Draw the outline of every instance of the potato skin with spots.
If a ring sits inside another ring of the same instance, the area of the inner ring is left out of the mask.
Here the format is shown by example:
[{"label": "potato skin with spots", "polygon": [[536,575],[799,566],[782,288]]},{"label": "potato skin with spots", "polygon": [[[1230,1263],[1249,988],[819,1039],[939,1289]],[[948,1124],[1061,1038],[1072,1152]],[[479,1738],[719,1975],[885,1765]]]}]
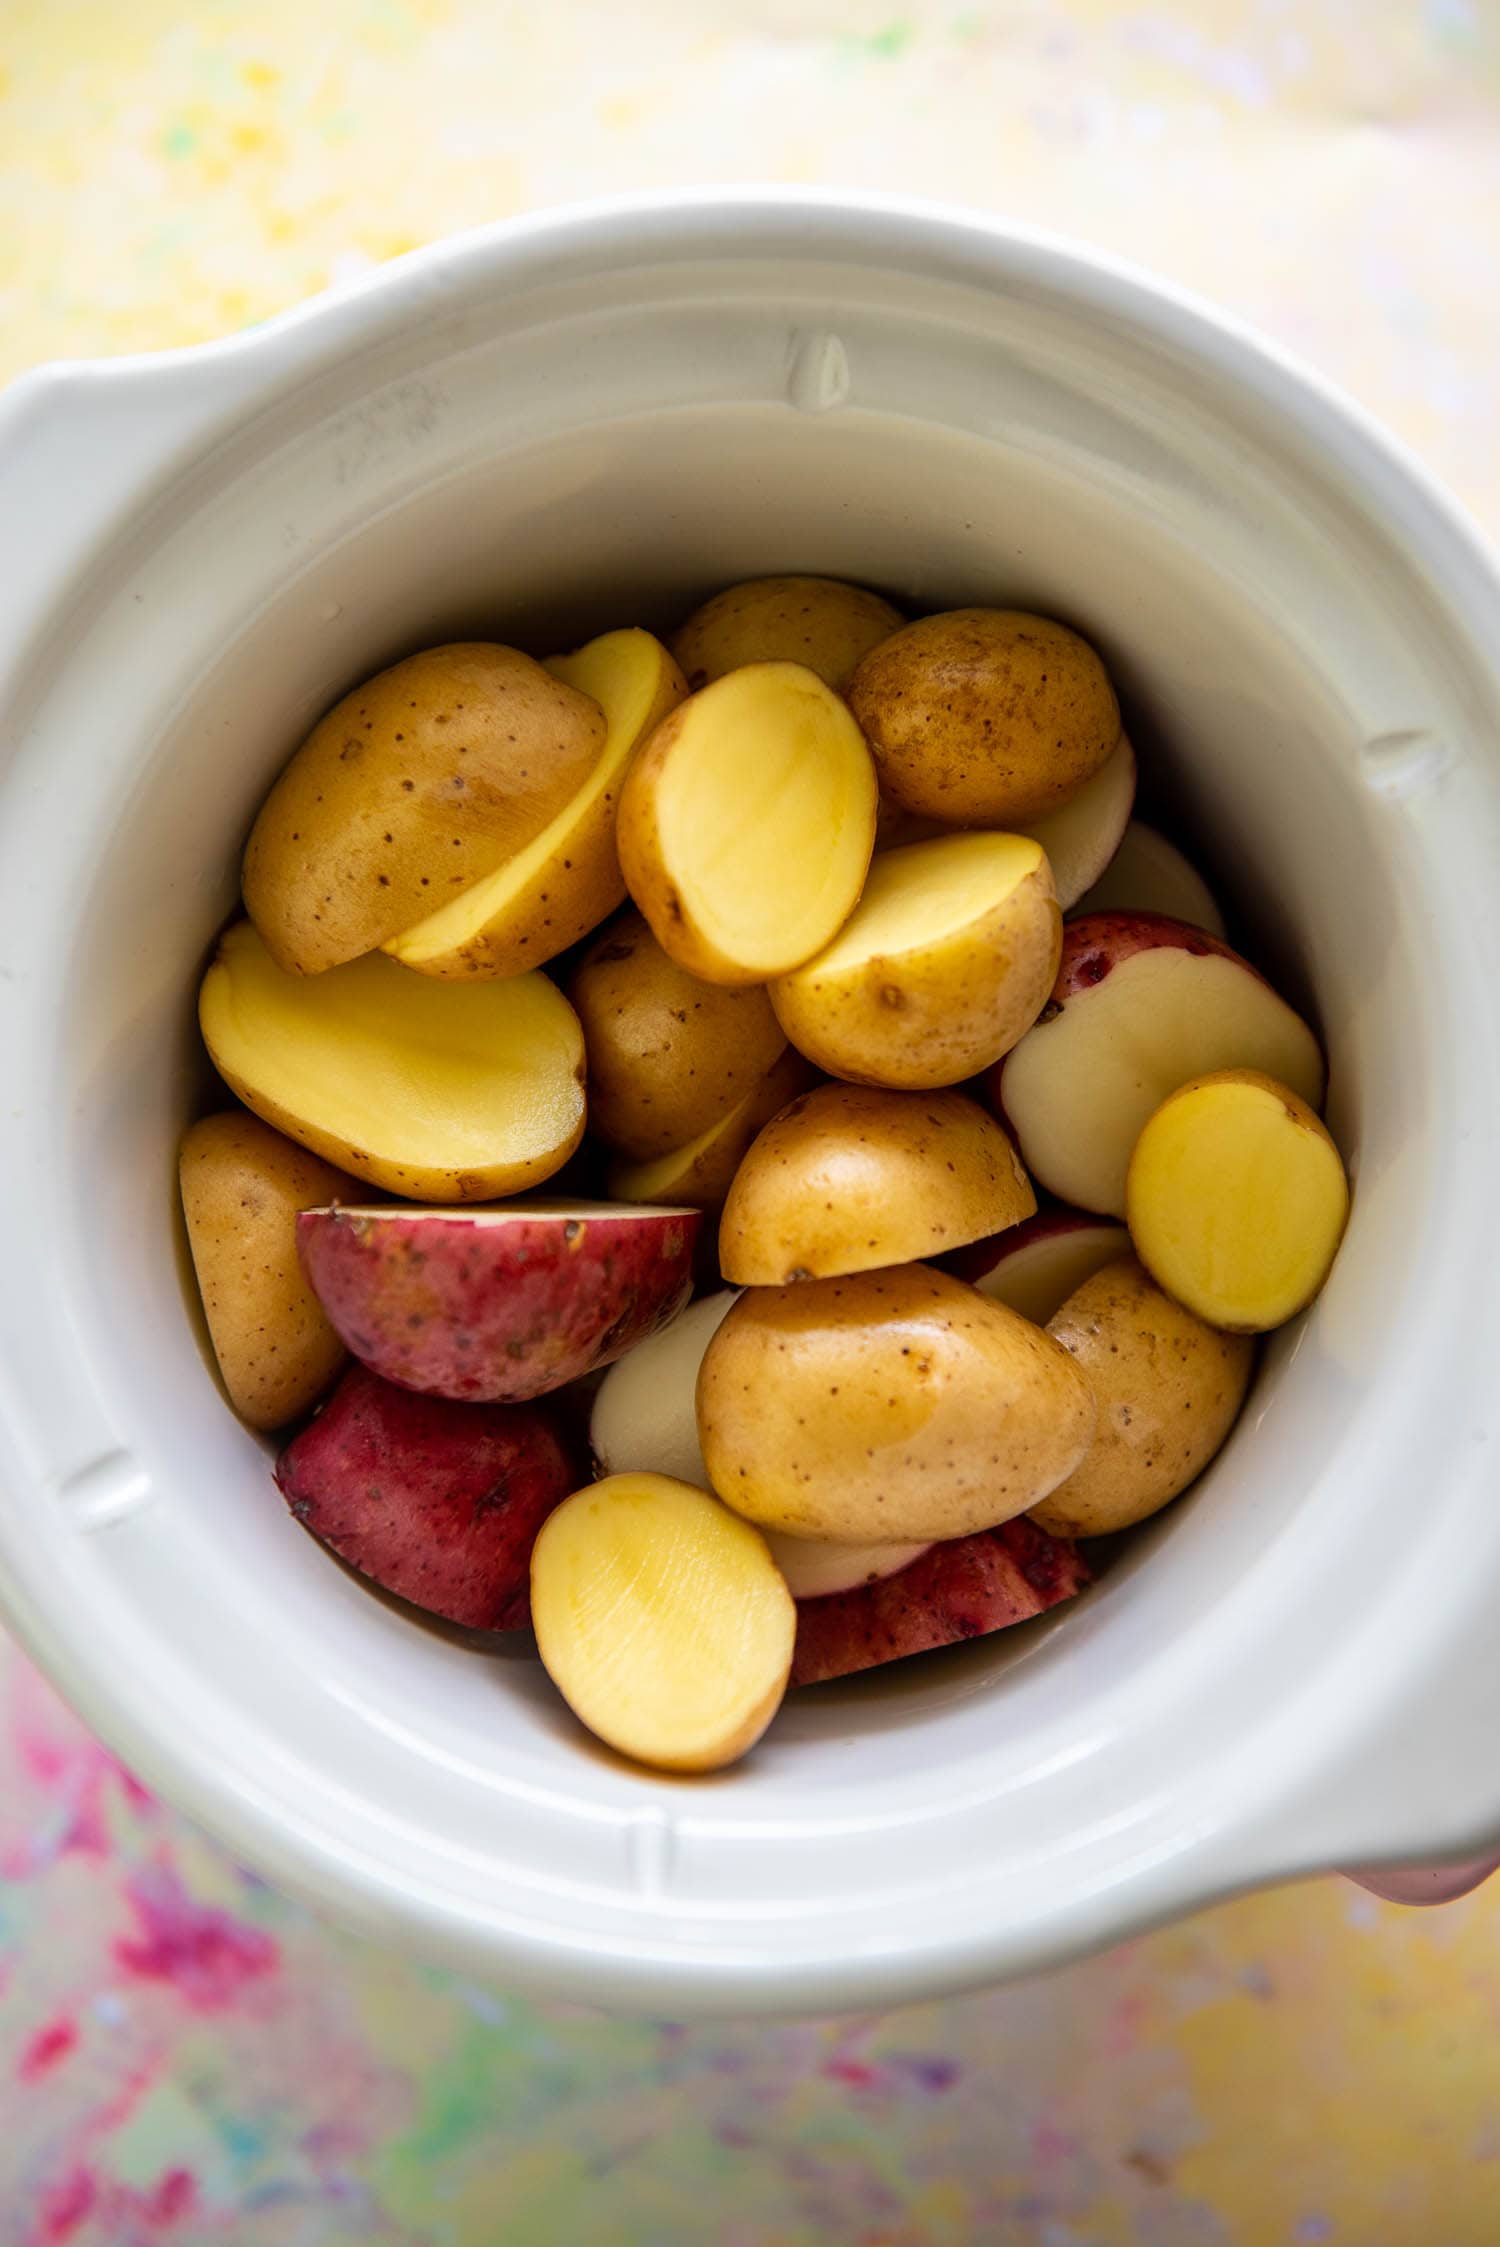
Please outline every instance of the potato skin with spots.
[{"label": "potato skin with spots", "polygon": [[635,1209],[619,1214],[579,1211],[521,1215],[493,1223],[468,1211],[448,1215],[403,1208],[311,1210],[298,1219],[298,1245],[308,1277],[334,1326],[354,1355],[387,1380],[413,1390],[462,1401],[522,1401],[543,1395],[615,1359],[672,1319],[690,1296],[698,1212]]},{"label": "potato skin with spots", "polygon": [[692,691],[750,662],[786,660],[803,664],[836,691],[843,691],[860,660],[904,625],[903,615],[882,598],[862,587],[817,576],[795,575],[756,579],[727,588],[701,605],[680,628],[671,644]]},{"label": "potato skin with spots", "polygon": [[1027,820],[1054,809],[1096,772],[1116,746],[1121,728],[1119,705],[1102,662],[1087,642],[1056,621],[1017,611],[970,608],[931,616],[907,626],[864,658],[849,683],[849,701],[877,762],[883,795],[907,811],[952,823],[1024,829]]},{"label": "potato skin with spots", "polygon": [[1150,1517],[1189,1486],[1217,1454],[1235,1423],[1255,1366],[1255,1345],[1249,1337],[1217,1332],[1167,1296],[1132,1256],[1105,1265],[1073,1293],[1049,1323],[1048,1332],[1073,1356],[1086,1375],[1098,1402],[1097,1432],[1081,1464],[1030,1512],[1033,1521],[1056,1536],[1093,1536],[1120,1530]]},{"label": "potato skin with spots", "polygon": [[694,1140],[746,1099],[784,1053],[787,1042],[763,987],[728,987],[702,981],[666,955],[641,913],[631,910],[613,922],[582,959],[569,984],[569,996],[583,1026],[588,1068],[589,1126],[595,1136],[637,1162],[666,1155]]},{"label": "potato skin with spots", "polygon": [[252,828],[241,869],[244,903],[276,962],[290,973],[318,973],[377,948],[446,903],[537,836],[585,783],[605,744],[605,719],[597,704],[517,650],[487,643],[460,643],[416,653],[350,692],[319,722],[275,782]]},{"label": "potato skin with spots", "polygon": [[357,1366],[350,1367],[327,1406],[282,1452],[274,1476],[295,1519],[352,1567],[397,1596],[455,1624],[486,1631],[525,1628],[529,1621],[529,1572],[532,1547],[544,1520],[581,1480],[581,1462],[544,1409],[525,1405],[468,1405],[412,1394]]},{"label": "potato skin with spots", "polygon": [[775,1287],[862,1271],[928,1257],[1014,1225],[1035,1212],[1035,1194],[1006,1135],[975,1101],[954,1091],[917,1094],[829,1082],[793,1101],[761,1129],[742,1160],[725,1203],[719,1238],[721,1271],[732,1284]]},{"label": "potato skin with spots", "polygon": [[940,1540],[971,1534],[1031,1509],[1081,1461],[1093,1434],[1095,1410],[1089,1384],[1066,1351],[1038,1328],[941,1271],[912,1263],[847,1277],[746,1291],[713,1336],[700,1369],[697,1398],[700,1443],[715,1491],[750,1520],[795,1534],[857,1542]]},{"label": "potato skin with spots", "polygon": [[987,1634],[1035,1617],[1084,1589],[1092,1578],[1087,1564],[1072,1542],[1051,1537],[1024,1516],[969,1536],[936,1544],[896,1574],[851,1590],[799,1602],[791,1685],[815,1684]]},{"label": "potato skin with spots", "polygon": [[747,1151],[756,1136],[786,1105],[820,1081],[817,1070],[789,1046],[750,1094],[713,1125],[680,1148],[644,1163],[617,1158],[606,1170],[606,1188],[615,1199],[636,1204],[683,1204],[708,1212],[717,1211],[724,1202]]},{"label": "potato skin with spots", "polygon": [[257,1429],[276,1429],[307,1411],[341,1371],[347,1353],[304,1276],[297,1254],[296,1224],[299,1211],[341,1198],[362,1198],[367,1189],[242,1109],[200,1118],[184,1136],[179,1156],[179,1182],[189,1242],[213,1349],[231,1402],[240,1418]]}]

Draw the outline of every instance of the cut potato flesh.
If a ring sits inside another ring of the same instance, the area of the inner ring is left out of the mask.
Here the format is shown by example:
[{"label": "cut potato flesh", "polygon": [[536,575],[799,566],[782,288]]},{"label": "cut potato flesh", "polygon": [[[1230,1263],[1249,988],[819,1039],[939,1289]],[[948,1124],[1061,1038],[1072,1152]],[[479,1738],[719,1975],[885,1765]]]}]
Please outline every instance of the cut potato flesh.
[{"label": "cut potato flesh", "polygon": [[1168,915],[1222,938],[1226,932],[1223,916],[1210,888],[1182,852],[1155,828],[1131,819],[1112,858],[1079,903],[1081,911],[1132,910]]},{"label": "cut potato flesh", "polygon": [[699,1444],[696,1411],[696,1384],[702,1357],[714,1333],[738,1297],[738,1290],[725,1289],[690,1304],[666,1329],[642,1343],[610,1369],[596,1392],[590,1420],[590,1440],[595,1457],[605,1473],[650,1472],[706,1489],[710,1483]]},{"label": "cut potato flesh", "polygon": [[772,1557],[797,1601],[833,1596],[881,1581],[902,1571],[931,1548],[928,1542],[904,1544],[861,1544],[799,1538],[768,1530],[763,1532]]},{"label": "cut potato flesh", "polygon": [[955,1253],[947,1267],[986,1294],[1037,1325],[1045,1326],[1076,1289],[1103,1265],[1128,1253],[1131,1240],[1126,1227],[1078,1213],[1046,1211],[1013,1227],[1009,1231]]},{"label": "cut potato flesh", "polygon": [[[1221,1068],[1247,1066],[1263,1070],[1315,1107],[1322,1096],[1323,1067],[1317,1042],[1307,1025],[1248,964],[1199,937],[1191,943],[1163,937],[1169,924],[1157,920],[1145,948],[1130,949],[1140,932],[1129,916],[1104,915],[1071,925],[1052,1012],[1039,1021],[1003,1062],[997,1093],[1033,1178],[1063,1201],[1083,1210],[1124,1216],[1126,1167],[1141,1129],[1162,1100],[1191,1078]],[[1114,923],[1095,945],[1086,933]],[[1085,959],[1071,947],[1079,931]]]},{"label": "cut potato flesh", "polygon": [[605,633],[571,656],[554,658],[545,667],[554,677],[592,699],[604,712],[607,730],[601,753],[586,782],[543,831],[489,875],[385,944],[386,952],[424,973],[442,977],[506,977],[543,964],[600,924],[626,897],[615,841],[616,811],[625,769],[638,744],[686,696],[686,685],[672,657],[653,636],[637,628]]},{"label": "cut potato flesh", "polygon": [[634,1203],[680,1203],[706,1211],[717,1209],[725,1199],[747,1151],[757,1134],[789,1103],[817,1082],[816,1072],[801,1054],[789,1048],[753,1091],[730,1112],[686,1145],[651,1161],[637,1163],[615,1162],[606,1174],[609,1191],[618,1200]]},{"label": "cut potato flesh", "polygon": [[1127,1180],[1127,1214],[1137,1255],[1163,1289],[1209,1324],[1232,1331],[1260,1333],[1282,1324],[1310,1303],[1327,1279],[1343,1233],[1350,1199],[1338,1150],[1321,1120],[1292,1090],[1252,1071],[1224,1071],[1181,1087],[1149,1119],[1134,1150]]},{"label": "cut potato flesh", "polygon": [[692,973],[729,984],[762,982],[798,966],[829,942],[858,901],[873,848],[877,793],[873,762],[848,708],[816,675],[798,664],[752,664],[705,687],[658,727],[629,769],[622,797],[618,845],[627,885],[664,949]]},{"label": "cut potato flesh", "polygon": [[1018,834],[954,834],[889,850],[874,860],[860,903],[833,941],[807,964],[771,985],[771,999],[783,1028],[796,1047],[828,1072],[859,1083],[923,1090],[959,1083],[1001,1058],[1034,1022],[1049,995],[1061,950],[1061,921],[1046,858],[1038,842]]},{"label": "cut potato flesh", "polygon": [[1136,759],[1128,738],[1122,731],[1117,746],[1096,773],[1056,811],[1030,822],[1027,831],[1045,850],[1060,908],[1067,912],[1107,870],[1126,831],[1136,790]]},{"label": "cut potato flesh", "polygon": [[618,1751],[657,1768],[685,1772],[712,1771],[736,1760],[758,1740],[782,1699],[790,1669],[797,1617],[793,1601],[760,1533],[706,1492],[657,1474],[621,1474],[579,1490],[549,1517],[536,1541],[531,1564],[531,1613],[542,1663],[580,1721]]},{"label": "cut potato flesh", "polygon": [[340,1168],[405,1197],[454,1202],[491,1199],[519,1191],[554,1174],[578,1144],[584,1126],[583,1045],[577,1018],[559,990],[541,973],[483,984],[448,984],[416,976],[378,952],[307,979],[278,969],[250,922],[226,931],[200,991],[199,1022],[213,1063],[234,1092],[263,1119]]}]

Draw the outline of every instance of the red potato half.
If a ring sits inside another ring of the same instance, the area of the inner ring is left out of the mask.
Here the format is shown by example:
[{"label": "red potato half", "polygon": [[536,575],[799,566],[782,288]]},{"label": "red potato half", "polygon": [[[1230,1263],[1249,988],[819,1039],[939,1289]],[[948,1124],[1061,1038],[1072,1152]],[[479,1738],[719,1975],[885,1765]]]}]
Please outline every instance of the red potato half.
[{"label": "red potato half", "polygon": [[1080,913],[1124,910],[1165,914],[1224,938],[1226,931],[1223,916],[1208,884],[1178,848],[1156,829],[1132,818],[1107,866],[1079,902]]},{"label": "red potato half", "polygon": [[1287,1085],[1313,1109],[1321,1104],[1324,1074],[1319,1044],[1308,1026],[1253,967],[1217,938],[1162,915],[1104,912],[1081,917],[1066,926],[1061,963],[1050,1002],[1034,1025],[985,1081],[989,1097],[1016,1137],[1024,1163],[1040,1187],[1078,1209],[1122,1218],[1129,1156],[1144,1125],[1163,1100],[1192,1078],[1226,1068],[1253,1068]]},{"label": "red potato half", "polygon": [[1084,1589],[1091,1580],[1087,1564],[1072,1541],[1055,1538],[1024,1518],[934,1546],[897,1573],[853,1590],[799,1602],[791,1684],[797,1686],[822,1682],[983,1635],[1031,1619]]},{"label": "red potato half", "polygon": [[1066,913],[1107,870],[1128,827],[1137,785],[1137,764],[1131,744],[1123,731],[1114,750],[1095,774],[1056,810],[1027,824],[1026,833],[1042,847],[1050,867],[1058,905]]},{"label": "red potato half", "polygon": [[349,1368],[326,1407],[282,1452],[274,1476],[294,1517],[351,1567],[400,1598],[458,1625],[490,1631],[525,1627],[529,1621],[528,1583],[532,1545],[545,1518],[579,1483],[579,1466],[544,1409],[517,1405],[469,1405],[413,1394],[357,1366]]},{"label": "red potato half", "polygon": [[684,1209],[626,1208],[583,1202],[534,1202],[476,1210],[338,1207],[304,1213],[298,1221],[299,1248],[309,1281],[350,1352],[374,1371],[410,1390],[465,1401],[516,1402],[542,1395],[614,1360],[674,1318],[690,1296],[699,1212]]},{"label": "red potato half", "polygon": [[1131,1252],[1127,1227],[1079,1211],[1050,1209],[953,1252],[943,1260],[946,1269],[1038,1326],[1045,1326],[1077,1287],[1104,1265]]}]

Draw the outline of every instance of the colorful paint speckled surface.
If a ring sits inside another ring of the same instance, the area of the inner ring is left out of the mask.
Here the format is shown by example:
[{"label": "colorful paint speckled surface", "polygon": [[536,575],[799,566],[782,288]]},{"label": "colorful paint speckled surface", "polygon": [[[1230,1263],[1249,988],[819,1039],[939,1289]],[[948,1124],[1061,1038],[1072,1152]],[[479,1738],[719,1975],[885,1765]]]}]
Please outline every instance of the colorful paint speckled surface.
[{"label": "colorful paint speckled surface", "polygon": [[[7,2247],[196,2247],[682,2247],[1296,2247],[1489,2247],[1500,2239],[1500,1886],[1430,1915],[1402,1914],[1332,1880],[1239,1903],[1029,1986],[873,2020],[754,2030],[673,2029],[527,2005],[342,1937],[239,1871],[94,1745],[18,1655],[0,1651],[0,2241]],[[322,0],[9,1],[0,17],[0,377],[45,356],[148,348],[221,334],[450,228],[582,193],[716,178],[868,184],[959,197],[1077,232],[1164,269],[1268,326],[1390,420],[1500,533],[1500,7],[1477,0],[1191,0],[1135,7],[1096,0],[631,0]]]}]

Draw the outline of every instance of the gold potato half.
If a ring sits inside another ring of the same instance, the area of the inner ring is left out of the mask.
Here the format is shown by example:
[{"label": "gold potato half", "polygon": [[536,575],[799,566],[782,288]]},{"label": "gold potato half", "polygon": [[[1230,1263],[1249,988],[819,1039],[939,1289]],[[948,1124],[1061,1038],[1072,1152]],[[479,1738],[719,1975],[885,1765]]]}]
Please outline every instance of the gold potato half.
[{"label": "gold potato half", "polygon": [[862,657],[901,628],[906,619],[884,599],[862,587],[818,576],[772,576],[737,584],[713,596],[692,613],[673,638],[673,653],[694,690],[751,662],[786,660],[806,666],[836,691],[842,691]]}]

